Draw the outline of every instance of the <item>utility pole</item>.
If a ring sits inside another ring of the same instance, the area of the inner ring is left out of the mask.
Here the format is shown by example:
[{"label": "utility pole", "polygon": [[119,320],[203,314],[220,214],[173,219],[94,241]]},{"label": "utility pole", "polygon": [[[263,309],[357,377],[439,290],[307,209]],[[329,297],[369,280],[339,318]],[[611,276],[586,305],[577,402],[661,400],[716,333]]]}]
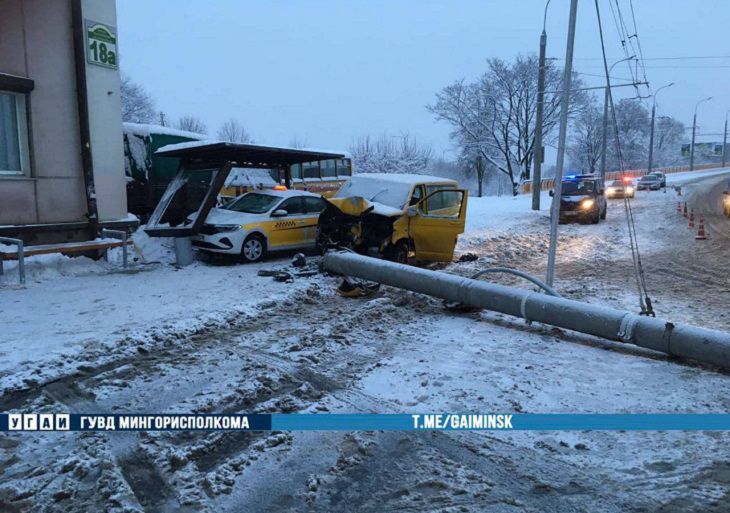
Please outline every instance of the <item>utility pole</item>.
[{"label": "utility pole", "polygon": [[730,113],[730,111],[727,111],[726,114],[724,126],[723,144],[722,157],[722,166],[724,169],[726,162],[726,153],[727,139],[728,117],[728,113]]},{"label": "utility pole", "polygon": [[537,102],[535,137],[534,164],[532,183],[532,210],[540,211],[541,180],[542,182],[541,167],[544,156],[542,139],[544,108],[544,96],[546,65],[546,19],[547,11],[550,1],[548,0],[545,6],[543,29],[540,38]]},{"label": "utility pole", "polygon": [[[600,165],[601,174],[601,178],[605,183],[606,168],[607,150],[608,128],[608,109],[610,96],[610,92],[608,84],[605,88],[604,101],[602,132],[602,134],[601,167]],[[609,69],[609,77],[612,70],[619,63],[634,59],[636,56],[631,56],[615,62]],[[607,81],[610,82],[607,76]]]},{"label": "utility pole", "polygon": [[652,173],[653,155],[654,140],[655,122],[656,100],[658,94],[662,89],[670,87],[675,84],[672,82],[656,90],[653,101],[651,115],[650,140],[649,144],[648,169],[648,174]]},{"label": "utility pole", "polygon": [[558,227],[563,171],[567,134],[567,127],[571,87],[573,55],[575,36],[577,9],[578,0],[571,0],[568,35],[567,41],[562,94],[558,150],[553,201],[551,207],[551,226],[546,281],[549,286],[553,284],[558,232]]},{"label": "utility pole", "polygon": [[694,155],[695,143],[696,131],[697,111],[700,104],[704,102],[708,101],[712,99],[712,97],[707,97],[697,102],[695,106],[693,119],[692,136],[690,148],[690,158],[689,171],[694,171]]},{"label": "utility pole", "polygon": [[608,117],[609,92],[608,87],[605,87],[604,92],[604,104],[602,126],[602,136],[601,159],[600,170],[601,174],[601,178],[605,180],[606,170],[607,146]]}]

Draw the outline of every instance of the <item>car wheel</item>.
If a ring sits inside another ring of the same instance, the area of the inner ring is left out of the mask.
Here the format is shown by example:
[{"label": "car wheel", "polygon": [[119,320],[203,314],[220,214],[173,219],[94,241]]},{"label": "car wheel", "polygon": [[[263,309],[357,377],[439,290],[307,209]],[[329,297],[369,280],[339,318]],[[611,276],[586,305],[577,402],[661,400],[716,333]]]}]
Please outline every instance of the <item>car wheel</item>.
[{"label": "car wheel", "polygon": [[409,249],[407,243],[402,240],[394,245],[389,246],[386,255],[386,259],[398,263],[407,264],[408,262]]},{"label": "car wheel", "polygon": [[252,263],[257,262],[263,259],[266,253],[266,244],[264,238],[258,234],[250,234],[245,240],[242,246],[241,255],[243,261]]}]

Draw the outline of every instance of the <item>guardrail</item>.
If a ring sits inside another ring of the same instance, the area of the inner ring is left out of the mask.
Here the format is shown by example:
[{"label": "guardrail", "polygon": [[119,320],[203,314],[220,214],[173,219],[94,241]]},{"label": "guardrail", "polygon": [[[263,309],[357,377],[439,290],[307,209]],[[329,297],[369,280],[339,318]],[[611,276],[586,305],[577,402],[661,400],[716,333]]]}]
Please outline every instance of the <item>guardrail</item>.
[{"label": "guardrail", "polygon": [[[635,178],[645,175],[648,171],[647,169],[638,169],[640,170],[614,171],[606,172],[606,180],[614,180],[623,176],[627,176]],[[689,165],[681,166],[658,167],[653,170],[667,174],[669,174],[689,171]],[[709,164],[701,164],[693,166],[695,171],[710,169],[722,169],[717,163],[711,163]],[[549,178],[541,180],[541,190],[545,191],[554,188],[554,178]],[[526,194],[532,191],[532,181],[525,181],[520,186],[521,193]]]}]

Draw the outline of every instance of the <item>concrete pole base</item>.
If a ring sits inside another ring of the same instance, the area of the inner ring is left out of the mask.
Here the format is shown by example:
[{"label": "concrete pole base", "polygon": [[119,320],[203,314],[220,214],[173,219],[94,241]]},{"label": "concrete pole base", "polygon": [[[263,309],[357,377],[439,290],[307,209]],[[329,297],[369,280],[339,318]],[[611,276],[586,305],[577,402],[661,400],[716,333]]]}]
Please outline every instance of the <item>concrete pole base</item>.
[{"label": "concrete pole base", "polygon": [[193,263],[194,259],[190,237],[174,237],[174,243],[176,262],[179,267],[184,267]]}]

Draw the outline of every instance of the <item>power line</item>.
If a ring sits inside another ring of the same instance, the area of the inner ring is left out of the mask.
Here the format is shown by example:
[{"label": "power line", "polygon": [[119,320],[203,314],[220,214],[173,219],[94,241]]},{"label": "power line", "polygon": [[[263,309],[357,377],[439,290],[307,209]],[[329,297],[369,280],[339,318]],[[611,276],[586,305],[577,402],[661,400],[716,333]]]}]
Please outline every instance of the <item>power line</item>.
[{"label": "power line", "polygon": [[[642,59],[646,61],[661,60],[690,60],[713,59],[730,59],[730,55],[721,55],[717,56],[682,56],[660,57],[651,57]],[[575,60],[596,60],[601,61],[601,58],[591,57],[585,57],[583,58],[575,58]],[[614,56],[613,58],[609,58],[609,60],[618,60]],[[550,58],[556,60],[561,60],[561,58]]]},{"label": "power line", "polygon": [[[630,246],[634,267],[639,295],[639,303],[642,315],[655,315],[653,311],[652,303],[647,290],[645,276],[640,256],[632,208],[627,197],[624,197],[624,203],[627,219]],[[623,176],[625,168],[622,154],[616,113],[611,92],[611,80],[606,53],[603,31],[598,0],[594,0],[597,17],[604,69],[605,72],[607,97],[611,108],[613,126],[620,171]]]}]

